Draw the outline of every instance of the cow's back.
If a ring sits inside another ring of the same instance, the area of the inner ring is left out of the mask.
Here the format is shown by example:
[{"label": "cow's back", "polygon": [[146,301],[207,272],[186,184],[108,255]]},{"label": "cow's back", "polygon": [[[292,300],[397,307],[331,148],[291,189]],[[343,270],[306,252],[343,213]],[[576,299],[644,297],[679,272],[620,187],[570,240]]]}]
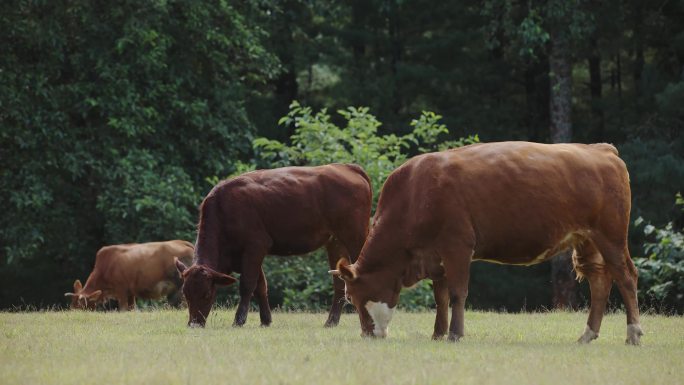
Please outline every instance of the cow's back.
[{"label": "cow's back", "polygon": [[113,290],[125,290],[138,295],[142,294],[146,297],[145,293],[154,293],[156,285],[163,281],[173,282],[178,280],[173,257],[177,257],[187,263],[192,259],[193,247],[191,243],[185,241],[175,240],[171,241],[105,246],[97,253],[94,271],[98,274],[101,285]]},{"label": "cow's back", "polygon": [[384,188],[379,205],[383,216],[400,213],[411,219],[403,230],[407,240],[417,247],[440,235],[458,234],[475,246],[474,258],[492,259],[508,263],[532,263],[551,254],[584,232],[605,231],[612,237],[626,237],[630,198],[628,177],[625,165],[618,157],[614,147],[606,144],[593,145],[571,144],[548,145],[523,142],[503,142],[472,145],[448,151],[415,157],[392,174]]},{"label": "cow's back", "polygon": [[[208,232],[220,227],[220,236],[226,238],[225,247],[229,248],[228,254],[239,255],[247,248],[262,241],[269,244],[268,254],[287,255],[302,254],[316,249],[325,243],[351,212],[364,211],[368,218],[372,196],[368,175],[357,165],[332,164],[318,167],[290,167],[250,172],[217,185],[203,202],[201,215],[209,220],[212,215],[217,216],[213,221],[222,223],[207,227]],[[202,229],[204,219],[200,218],[200,228]]]}]

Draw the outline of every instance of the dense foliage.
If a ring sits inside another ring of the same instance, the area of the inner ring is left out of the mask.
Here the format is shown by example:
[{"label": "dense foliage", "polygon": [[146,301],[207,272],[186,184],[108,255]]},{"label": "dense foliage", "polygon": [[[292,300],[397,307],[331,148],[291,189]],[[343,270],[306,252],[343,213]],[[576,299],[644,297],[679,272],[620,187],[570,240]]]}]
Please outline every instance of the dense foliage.
[{"label": "dense foliage", "polygon": [[[447,127],[440,122],[441,116],[431,112],[422,112],[420,116],[410,122],[411,131],[403,135],[388,134],[380,136],[377,132],[382,124],[365,108],[351,108],[337,111],[345,125],[339,126],[333,122],[326,109],[316,112],[312,108],[293,102],[287,115],[280,120],[280,125],[295,127],[289,144],[261,137],[253,141],[255,156],[251,164],[240,163],[238,170],[242,172],[261,167],[279,167],[293,165],[317,165],[335,162],[354,162],[362,166],[369,175],[373,186],[374,211],[381,187],[389,174],[408,159],[409,155],[457,147],[478,142],[478,135],[453,140],[443,140],[449,133]],[[320,310],[329,307],[333,283],[327,273],[328,267],[323,250],[307,256],[290,258],[271,257],[266,259],[264,268],[269,280],[270,297],[287,309],[297,309]],[[528,300],[531,309],[545,304],[544,297],[534,293],[546,285],[533,275],[537,270],[518,270],[518,274],[526,278],[524,284],[519,283],[521,276],[515,277],[515,268],[478,263],[474,268],[472,283],[474,293],[490,293],[495,286],[494,295],[475,295],[471,301],[477,308],[523,308]],[[403,291],[400,307],[413,310],[434,306],[431,282],[426,280],[421,282],[411,289]],[[501,301],[507,290],[517,290],[525,295],[518,298]],[[505,282],[492,282],[492,276],[499,280]],[[233,304],[237,298],[232,295]]]},{"label": "dense foliage", "polygon": [[[665,223],[672,222],[672,235],[682,227],[684,213],[671,207],[672,196],[684,186],[684,1],[647,2],[630,0],[586,1],[486,1],[370,0],[337,1],[263,0],[244,2],[187,2],[175,0],[80,1],[10,0],[0,3],[0,211],[0,309],[15,305],[64,303],[62,296],[76,277],[83,279],[93,265],[95,252],[104,244],[177,238],[193,240],[198,203],[218,178],[255,167],[345,161],[363,163],[372,177],[376,194],[390,169],[414,154],[440,148],[442,142],[477,133],[480,140],[554,140],[551,108],[560,94],[572,108],[565,117],[572,122],[571,141],[580,142],[606,141],[616,144],[630,171],[633,196],[632,214],[666,231]],[[526,268],[474,264],[469,305],[480,308],[532,309],[550,305],[548,265]],[[325,262],[315,257],[269,266],[274,304],[296,308],[327,300],[321,292]],[[662,255],[644,247],[661,240],[634,227],[630,235],[633,256]],[[641,293],[671,280],[659,272],[651,279],[643,272]],[[421,299],[406,304],[431,302],[418,291],[406,292]]]},{"label": "dense foliage", "polygon": [[264,30],[244,15],[251,11],[224,3],[164,2],[151,1],[101,2],[5,1],[0,6],[0,43],[4,49],[0,57],[0,184],[2,191],[0,226],[0,245],[2,249],[0,303],[4,306],[23,302],[55,303],[75,278],[83,279],[93,264],[95,252],[104,244],[179,238],[193,239],[196,206],[209,187],[203,180],[208,175],[232,170],[232,164],[249,149],[253,128],[244,106],[244,99],[276,73],[278,60],[263,48]]},{"label": "dense foliage", "polygon": [[[642,303],[660,311],[670,312],[674,311],[680,313],[684,312],[684,258],[684,231],[676,229],[676,225],[671,222],[662,227],[656,227],[650,224],[646,224],[643,229],[644,233],[650,238],[644,245],[644,251],[647,257],[635,259],[635,263],[639,271],[640,297]],[[680,210],[684,211],[684,200],[678,193],[677,200],[677,205],[682,206]],[[638,227],[645,221],[640,217],[634,222]]]},{"label": "dense foliage", "polygon": [[[377,131],[381,124],[366,108],[349,108],[338,112],[346,124],[342,127],[337,126],[325,109],[315,112],[309,107],[303,107],[297,102],[293,102],[287,115],[279,121],[284,126],[294,126],[294,131],[289,144],[265,138],[258,138],[253,141],[256,155],[255,164],[273,167],[293,165],[318,165],[336,162],[360,164],[370,177],[373,188],[373,209],[376,205],[381,186],[392,171],[406,161],[412,152],[426,152],[478,142],[477,135],[450,141],[440,140],[449,130],[439,121],[442,117],[431,112],[423,112],[419,118],[411,121],[412,132],[399,136],[394,134],[378,135]],[[316,309],[329,306],[332,283],[327,273],[327,260],[321,251],[310,256],[288,259],[272,257],[266,261],[265,269],[272,283],[269,289],[274,296],[282,295],[282,306],[291,309]],[[423,308],[433,303],[429,282],[423,281],[411,291],[405,293],[405,298],[400,304],[405,308]]]}]

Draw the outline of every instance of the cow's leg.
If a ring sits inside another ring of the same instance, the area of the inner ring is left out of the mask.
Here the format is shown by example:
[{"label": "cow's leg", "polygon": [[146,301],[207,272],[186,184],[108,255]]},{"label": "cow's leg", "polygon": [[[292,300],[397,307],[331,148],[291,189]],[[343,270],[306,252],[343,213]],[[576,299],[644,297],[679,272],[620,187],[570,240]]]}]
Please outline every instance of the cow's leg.
[{"label": "cow's leg", "polygon": [[640,345],[640,338],[643,334],[639,320],[639,313],[637,295],[637,284],[638,274],[636,269],[626,248],[624,252],[625,257],[622,264],[611,268],[611,272],[616,282],[624,302],[627,315],[627,334],[626,343],[632,345]]},{"label": "cow's leg", "polygon": [[587,324],[584,333],[578,340],[579,343],[588,343],[597,338],[598,338],[603,317],[608,299],[610,294],[612,283],[611,277],[604,271],[596,271],[587,275],[590,287],[590,292],[591,298],[589,314]]},{"label": "cow's leg", "polygon": [[443,338],[447,331],[448,325],[449,294],[449,290],[446,279],[433,280],[433,291],[436,304],[436,316],[434,328],[434,332],[432,338],[435,340],[439,340]]},{"label": "cow's leg", "polygon": [[267,282],[262,266],[259,276],[255,292],[259,305],[260,316],[261,326],[266,327],[271,325],[272,319],[269,302],[268,301],[268,295]]},{"label": "cow's leg", "polygon": [[128,295],[128,306],[127,310],[131,311],[136,309],[136,303],[135,296],[133,295]]},{"label": "cow's leg", "polygon": [[183,300],[182,290],[178,288],[177,288],[173,290],[167,295],[167,301],[171,307],[178,308],[180,308]]},{"label": "cow's leg", "polygon": [[452,342],[457,341],[464,336],[464,323],[465,303],[468,293],[470,266],[472,254],[472,247],[458,247],[449,252],[441,253],[446,276],[446,280],[451,298],[452,316],[449,329],[448,340]]},{"label": "cow's leg", "polygon": [[248,313],[250,301],[257,287],[262,264],[265,253],[263,252],[250,252],[244,254],[242,260],[242,271],[240,277],[240,301],[236,311],[233,326],[242,326],[246,321]]},{"label": "cow's leg", "polygon": [[129,298],[127,294],[123,293],[116,296],[117,297],[118,307],[118,311],[128,311],[129,309]]},{"label": "cow's leg", "polygon": [[627,322],[627,334],[626,343],[632,345],[640,345],[640,338],[643,334],[639,321],[639,313],[637,295],[637,283],[638,273],[633,263],[626,245],[618,247],[614,247],[610,244],[604,245],[599,244],[598,246],[605,260],[607,269],[617,285],[622,297],[625,306]]},{"label": "cow's leg", "polygon": [[[345,285],[343,280],[336,276],[332,276],[334,290],[333,295],[332,305],[330,309],[328,318],[324,326],[327,327],[333,327],[338,325],[343,305]],[[329,265],[331,270],[336,268],[337,262],[342,258],[349,258],[346,248],[336,238],[332,238],[326,246]]]},{"label": "cow's leg", "polygon": [[175,308],[179,308],[183,305],[184,297],[182,292],[183,280],[177,270],[173,269],[172,273],[168,274],[168,279],[172,282],[173,287],[167,295],[167,301],[169,305]]},{"label": "cow's leg", "polygon": [[598,338],[602,320],[607,302],[609,297],[612,284],[612,279],[605,268],[605,264],[602,256],[594,246],[588,240],[584,245],[575,250],[573,257],[574,266],[577,273],[586,277],[589,282],[590,288],[591,298],[589,314],[587,324],[584,332],[578,340],[579,343],[588,343],[597,338]]}]

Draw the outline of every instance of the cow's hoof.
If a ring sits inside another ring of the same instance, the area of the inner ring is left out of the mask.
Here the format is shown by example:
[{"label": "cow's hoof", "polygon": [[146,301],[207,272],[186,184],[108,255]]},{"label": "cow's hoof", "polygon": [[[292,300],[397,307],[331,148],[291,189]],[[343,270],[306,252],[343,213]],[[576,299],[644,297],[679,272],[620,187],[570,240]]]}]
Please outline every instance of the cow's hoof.
[{"label": "cow's hoof", "polygon": [[629,345],[633,345],[636,346],[640,345],[640,337],[644,334],[639,324],[627,324],[627,337],[625,343]]},{"label": "cow's hoof", "polygon": [[587,325],[583,334],[577,341],[580,344],[588,344],[593,340],[598,338],[599,334],[595,332]]},{"label": "cow's hoof", "polygon": [[463,336],[455,333],[452,333],[450,332],[447,340],[450,342],[457,342],[461,340]]},{"label": "cow's hoof", "polygon": [[272,321],[271,315],[269,314],[268,314],[261,317],[260,318],[260,322],[262,327],[267,327],[271,325]]},{"label": "cow's hoof", "polygon": [[243,320],[237,319],[233,322],[232,326],[235,327],[241,327],[246,323],[246,319],[241,319]]},{"label": "cow's hoof", "polygon": [[446,334],[444,333],[433,333],[432,338],[432,340],[439,341],[443,340],[443,339]]},{"label": "cow's hoof", "polygon": [[332,328],[338,326],[339,320],[329,320],[331,319],[327,320],[325,324],[324,325],[325,328]]},{"label": "cow's hoof", "polygon": [[233,327],[239,327],[243,326],[246,322],[247,318],[247,314],[246,312],[242,313],[238,311],[235,315],[234,321],[233,323]]}]

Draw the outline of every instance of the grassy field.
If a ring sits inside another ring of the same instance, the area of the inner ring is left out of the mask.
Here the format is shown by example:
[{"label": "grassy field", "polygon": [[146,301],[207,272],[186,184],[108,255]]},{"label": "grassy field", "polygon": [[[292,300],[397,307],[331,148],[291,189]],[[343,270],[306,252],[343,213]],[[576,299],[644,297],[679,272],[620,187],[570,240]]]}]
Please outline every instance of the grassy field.
[{"label": "grassy field", "polygon": [[187,329],[187,311],[172,310],[119,313],[57,312],[19,313],[0,313],[0,384],[11,384],[298,384],[566,384],[684,384],[684,317],[643,316],[642,323],[645,333],[642,347],[625,346],[625,319],[623,314],[606,315],[600,338],[586,347],[573,343],[583,330],[586,318],[584,313],[509,314],[470,312],[466,314],[466,338],[457,344],[430,341],[433,313],[396,313],[390,328],[390,337],[385,340],[362,339],[356,314],[344,314],[339,328],[323,329],[325,314],[275,313],[271,328],[258,327],[258,314],[251,313],[246,326],[241,329],[231,328],[233,310],[213,311],[206,329]]}]

